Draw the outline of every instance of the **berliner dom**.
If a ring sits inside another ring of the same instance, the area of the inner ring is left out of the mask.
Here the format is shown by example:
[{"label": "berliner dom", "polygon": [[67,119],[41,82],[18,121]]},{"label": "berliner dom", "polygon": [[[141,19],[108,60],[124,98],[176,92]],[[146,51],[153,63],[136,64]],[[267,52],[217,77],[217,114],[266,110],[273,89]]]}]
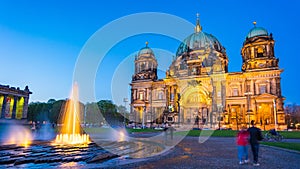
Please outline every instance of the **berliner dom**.
[{"label": "berliner dom", "polygon": [[242,46],[241,53],[242,61],[241,72],[228,72],[228,65],[229,61],[225,48],[215,36],[209,33],[206,33],[200,23],[199,15],[198,14],[194,31],[180,43],[175,56],[166,73],[166,77],[162,79],[158,79],[157,74],[157,68],[158,64],[154,52],[149,46],[147,42],[145,47],[138,52],[134,62],[135,68],[135,72],[132,77],[131,88],[131,106],[130,121],[136,125],[139,124],[145,127],[161,124],[178,124],[178,126],[187,124],[196,125],[200,128],[218,129],[225,128],[238,129],[242,126],[248,126],[251,120],[255,120],[257,125],[262,129],[267,130],[273,128],[282,129],[286,129],[283,107],[284,98],[281,93],[281,74],[283,70],[279,68],[279,59],[275,57],[274,48],[275,42],[272,33],[269,33],[265,28],[257,26],[256,22],[253,22],[254,25],[246,35]]}]

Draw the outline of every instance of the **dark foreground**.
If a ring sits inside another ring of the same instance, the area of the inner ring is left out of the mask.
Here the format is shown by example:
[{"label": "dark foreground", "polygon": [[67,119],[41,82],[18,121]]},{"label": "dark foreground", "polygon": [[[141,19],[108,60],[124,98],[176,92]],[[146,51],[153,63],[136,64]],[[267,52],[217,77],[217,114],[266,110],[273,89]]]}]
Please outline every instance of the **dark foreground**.
[{"label": "dark foreground", "polygon": [[[37,143],[27,148],[12,145],[10,146],[0,146],[0,168],[142,168],[140,169],[149,168],[161,169],[178,168],[254,168],[251,162],[246,165],[239,165],[237,158],[237,151],[235,143],[235,138],[210,137],[205,143],[198,143],[198,137],[186,137],[177,145],[169,151],[159,155],[147,158],[137,158],[139,159],[126,158],[126,155],[140,151],[150,151],[145,148],[140,148],[141,146],[131,146],[131,149],[124,149],[124,144],[120,143],[114,144],[109,143],[112,149],[119,149],[125,154],[121,155],[115,155],[103,149],[97,145],[91,144],[87,147],[83,147],[53,146],[46,142]],[[261,165],[257,168],[299,168],[300,153],[281,149],[264,146],[260,146],[260,151],[259,162]],[[249,148],[250,161],[253,158]],[[143,146],[152,149],[147,145],[141,145]]]},{"label": "dark foreground", "polygon": [[[207,141],[199,145],[197,137],[186,137],[183,141],[174,148],[171,152],[166,155],[162,156],[157,156],[146,161],[135,163],[117,167],[113,168],[151,168],[155,169],[159,168],[163,169],[176,168],[210,168],[214,169],[218,168],[222,169],[227,168],[261,168],[292,169],[299,168],[300,153],[298,152],[284,150],[282,149],[265,146],[260,146],[259,159],[260,167],[254,167],[251,161],[249,164],[241,165],[238,164],[237,153],[235,142],[235,138],[228,138],[212,137]],[[250,159],[252,162],[252,155],[249,147],[249,153]]]}]

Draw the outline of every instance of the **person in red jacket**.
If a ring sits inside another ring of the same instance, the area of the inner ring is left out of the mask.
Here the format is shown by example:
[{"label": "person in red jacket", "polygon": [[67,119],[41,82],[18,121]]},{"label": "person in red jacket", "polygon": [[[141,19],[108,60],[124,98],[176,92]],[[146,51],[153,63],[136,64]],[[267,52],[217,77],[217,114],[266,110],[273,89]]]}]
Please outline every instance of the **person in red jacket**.
[{"label": "person in red jacket", "polygon": [[239,164],[249,163],[247,162],[249,162],[248,155],[248,148],[249,136],[249,132],[247,131],[245,126],[242,126],[241,130],[239,131],[237,135],[237,139],[238,153]]}]

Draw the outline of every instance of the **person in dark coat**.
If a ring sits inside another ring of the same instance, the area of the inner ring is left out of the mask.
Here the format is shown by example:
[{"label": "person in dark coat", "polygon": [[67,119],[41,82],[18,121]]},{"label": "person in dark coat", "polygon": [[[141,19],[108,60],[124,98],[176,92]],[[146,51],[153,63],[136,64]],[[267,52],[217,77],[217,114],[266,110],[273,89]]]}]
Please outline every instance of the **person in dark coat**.
[{"label": "person in dark coat", "polygon": [[258,162],[259,143],[259,141],[261,141],[263,139],[261,131],[259,128],[255,127],[255,122],[253,119],[251,122],[252,127],[248,128],[247,132],[248,131],[250,135],[250,137],[249,142],[251,146],[251,148],[253,155],[253,165],[255,166],[259,166],[260,164]]}]

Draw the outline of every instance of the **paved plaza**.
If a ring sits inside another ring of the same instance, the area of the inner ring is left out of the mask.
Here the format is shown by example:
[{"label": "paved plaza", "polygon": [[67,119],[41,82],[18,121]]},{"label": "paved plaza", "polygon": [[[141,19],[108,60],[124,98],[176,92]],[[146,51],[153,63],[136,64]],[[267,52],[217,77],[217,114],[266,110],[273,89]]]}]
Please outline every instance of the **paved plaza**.
[{"label": "paved plaza", "polygon": [[[269,168],[267,169],[274,168],[278,169],[281,168],[290,168],[292,169],[299,168],[299,164],[300,154],[299,152],[292,151],[261,145],[259,155],[259,163],[262,164],[258,167],[255,167],[250,163],[246,165],[239,165],[237,157],[237,150],[235,142],[235,138],[230,138],[212,137],[204,143],[200,144],[198,142],[199,137],[187,137],[171,151],[168,154],[154,157],[142,162],[130,164],[120,167],[121,168],[160,168],[164,169],[169,168],[215,168],[213,169],[220,168]],[[252,160],[252,155],[249,147],[250,160]],[[290,140],[294,142],[299,142],[299,140]]]},{"label": "paved plaza", "polygon": [[[128,155],[136,153],[143,154],[157,148],[151,144],[140,144],[136,142],[121,142],[107,143],[103,142],[102,145],[106,145],[108,149],[104,150],[93,143],[86,147],[51,146],[48,142],[37,142],[28,148],[24,148],[15,146],[1,146],[0,151],[0,168],[133,168],[156,168],[168,169],[172,168],[254,168],[251,163],[243,165],[238,165],[237,150],[235,142],[235,138],[229,137],[211,137],[205,142],[200,144],[197,137],[192,137],[188,136],[173,148],[168,151],[158,155],[147,158],[127,158]],[[257,168],[299,168],[298,164],[300,157],[299,152],[287,150],[261,145],[259,156],[259,162],[261,165]],[[133,134],[130,136],[139,137],[148,137],[152,135],[148,133],[146,134]],[[120,155],[114,155],[106,150],[119,151]],[[288,142],[300,142],[300,140],[295,139],[291,140],[286,140]],[[252,159],[252,155],[249,148],[250,161]],[[129,148],[125,148],[130,144]]]}]

